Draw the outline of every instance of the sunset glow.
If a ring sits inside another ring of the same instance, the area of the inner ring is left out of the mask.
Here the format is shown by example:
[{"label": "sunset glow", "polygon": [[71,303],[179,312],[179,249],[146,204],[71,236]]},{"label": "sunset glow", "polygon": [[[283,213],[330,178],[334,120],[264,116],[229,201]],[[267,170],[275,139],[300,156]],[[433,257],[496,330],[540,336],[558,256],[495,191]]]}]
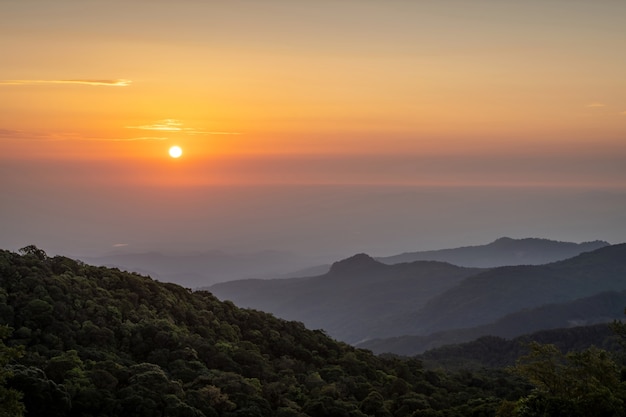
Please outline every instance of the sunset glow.
[{"label": "sunset glow", "polygon": [[[623,191],[626,183],[626,53],[626,1],[596,1],[508,2],[481,0],[468,5],[458,0],[431,2],[349,0],[338,2],[286,1],[180,2],[165,0],[154,5],[143,2],[61,0],[53,2],[2,2],[0,36],[3,64],[0,68],[0,160],[2,195],[11,197],[12,204],[37,207],[38,194],[29,187],[63,190],[65,201],[80,201],[82,190],[100,186],[103,198],[116,198],[106,190],[139,187],[152,198],[171,189],[190,190],[194,187],[370,187],[502,187],[512,191],[523,187]],[[121,216],[136,217],[147,211],[145,202],[134,193]],[[6,222],[15,215],[26,216],[24,209],[3,213]],[[262,214],[245,214],[246,218],[262,221]],[[235,205],[255,206],[242,197]],[[195,196],[180,199],[192,205]]]}]

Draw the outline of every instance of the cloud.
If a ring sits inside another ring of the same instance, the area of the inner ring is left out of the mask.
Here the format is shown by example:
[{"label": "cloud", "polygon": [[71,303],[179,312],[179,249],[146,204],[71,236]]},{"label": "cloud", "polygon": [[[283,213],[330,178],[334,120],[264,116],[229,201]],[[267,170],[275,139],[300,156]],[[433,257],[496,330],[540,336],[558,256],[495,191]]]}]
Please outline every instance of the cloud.
[{"label": "cloud", "polygon": [[179,131],[183,130],[182,123],[177,120],[173,119],[164,119],[155,123],[147,125],[133,126],[127,126],[127,128],[132,129],[148,130],[165,131]]},{"label": "cloud", "polygon": [[597,108],[606,107],[606,104],[598,102],[593,102],[586,105],[587,108]]},{"label": "cloud", "polygon": [[135,126],[127,126],[128,129],[133,129],[157,131],[170,132],[181,132],[190,135],[240,135],[240,132],[214,131],[210,131],[200,130],[189,127],[184,127],[182,122],[176,119],[163,119],[151,124]]},{"label": "cloud", "polygon": [[169,139],[165,137],[158,137],[150,136],[148,137],[140,137],[126,138],[106,139],[92,139],[95,140],[99,140],[118,141],[164,141]]},{"label": "cloud", "polygon": [[85,141],[118,142],[145,141],[165,141],[169,139],[168,137],[153,136],[127,137],[123,138],[108,137],[86,137],[77,133],[67,132],[48,132],[26,131],[6,129],[0,128],[0,140],[5,141],[44,141],[48,142],[63,141]]},{"label": "cloud", "polygon": [[0,85],[45,85],[68,84],[80,85],[103,86],[124,87],[129,86],[132,82],[131,80],[123,79],[75,79],[71,80],[0,80]]},{"label": "cloud", "polygon": [[18,130],[4,129],[0,128],[0,138],[12,138],[23,135],[23,132]]},{"label": "cloud", "polygon": [[619,114],[626,116],[626,111],[624,111]]},{"label": "cloud", "polygon": [[124,247],[130,245],[127,243],[116,243],[111,246],[113,247]]}]

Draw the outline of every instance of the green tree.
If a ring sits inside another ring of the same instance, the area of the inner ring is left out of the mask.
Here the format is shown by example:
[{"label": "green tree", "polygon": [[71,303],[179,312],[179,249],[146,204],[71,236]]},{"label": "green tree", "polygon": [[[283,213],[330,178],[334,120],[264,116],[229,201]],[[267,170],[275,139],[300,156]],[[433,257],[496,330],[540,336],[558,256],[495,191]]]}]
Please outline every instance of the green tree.
[{"label": "green tree", "polygon": [[571,352],[564,354],[553,345],[543,345],[536,343],[530,343],[531,352],[518,360],[515,369],[517,373],[527,378],[536,388],[533,393],[519,401],[516,410],[516,415],[525,417],[544,416],[592,417],[611,416],[626,416],[624,405],[626,398],[624,386],[620,381],[617,365],[606,351],[593,347],[580,352]]},{"label": "green tree", "polygon": [[19,249],[19,251],[22,255],[35,257],[37,259],[41,261],[48,259],[46,252],[38,248],[37,246],[33,245],[29,245]]},{"label": "green tree", "polygon": [[22,402],[22,393],[12,388],[7,388],[7,380],[13,376],[12,370],[8,367],[11,362],[23,355],[23,348],[7,347],[3,341],[10,336],[11,330],[8,326],[0,326],[0,417],[21,417],[24,413],[24,406]]}]

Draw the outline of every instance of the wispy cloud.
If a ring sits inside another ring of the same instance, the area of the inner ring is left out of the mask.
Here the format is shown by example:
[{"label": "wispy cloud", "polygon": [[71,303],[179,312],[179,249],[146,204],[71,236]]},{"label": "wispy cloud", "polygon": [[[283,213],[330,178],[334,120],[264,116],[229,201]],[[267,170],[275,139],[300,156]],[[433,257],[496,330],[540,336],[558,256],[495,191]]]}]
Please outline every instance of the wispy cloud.
[{"label": "wispy cloud", "polygon": [[149,131],[136,136],[128,135],[130,137],[109,137],[87,136],[83,133],[67,131],[56,131],[52,132],[36,131],[27,131],[8,129],[0,127],[0,140],[5,141],[17,140],[22,141],[45,141],[49,142],[60,141],[78,141],[85,142],[89,141],[112,142],[160,141],[166,141],[172,139],[166,135],[174,133],[186,135],[240,135],[240,132],[216,131],[207,131],[183,126],[183,123],[175,119],[164,119],[151,124],[135,126],[127,126],[126,129],[134,129],[144,131]]},{"label": "wispy cloud", "polygon": [[179,131],[183,130],[182,123],[177,120],[173,119],[164,119],[152,124],[147,125],[133,126],[127,126],[127,128],[132,129],[148,130],[161,131]]},{"label": "wispy cloud", "polygon": [[[165,137],[159,137],[149,136],[147,137],[140,137],[126,138],[106,139],[100,139],[99,140],[120,141],[164,141],[169,139]],[[94,140],[98,140],[99,139],[94,139]]]},{"label": "wispy cloud", "polygon": [[22,131],[17,130],[5,129],[0,128],[0,138],[10,138],[22,135],[23,134]]},{"label": "wispy cloud", "polygon": [[0,85],[46,85],[69,84],[80,85],[101,86],[124,87],[129,86],[133,81],[126,79],[73,79],[71,80],[0,80]]},{"label": "wispy cloud", "polygon": [[131,129],[170,132],[181,132],[190,135],[240,135],[240,132],[214,131],[210,131],[198,129],[190,127],[184,127],[182,122],[176,119],[163,119],[151,124],[135,126],[127,126],[126,128]]},{"label": "wispy cloud", "polygon": [[26,131],[7,129],[0,128],[0,140],[39,141],[53,142],[58,141],[84,141],[117,142],[150,141],[165,141],[169,139],[167,137],[153,136],[129,137],[120,138],[110,137],[86,137],[83,135],[77,133],[67,132],[48,132]]},{"label": "wispy cloud", "polygon": [[198,134],[217,135],[241,135],[241,133],[239,132],[235,132],[217,131],[196,131],[191,134]]},{"label": "wispy cloud", "polygon": [[111,246],[113,247],[117,247],[115,248],[121,247],[125,247],[129,245],[128,243],[116,243]]},{"label": "wispy cloud", "polygon": [[593,102],[586,105],[587,108],[597,108],[606,107],[606,104],[599,102]]},{"label": "wispy cloud", "polygon": [[624,111],[619,114],[626,116],[626,111]]}]

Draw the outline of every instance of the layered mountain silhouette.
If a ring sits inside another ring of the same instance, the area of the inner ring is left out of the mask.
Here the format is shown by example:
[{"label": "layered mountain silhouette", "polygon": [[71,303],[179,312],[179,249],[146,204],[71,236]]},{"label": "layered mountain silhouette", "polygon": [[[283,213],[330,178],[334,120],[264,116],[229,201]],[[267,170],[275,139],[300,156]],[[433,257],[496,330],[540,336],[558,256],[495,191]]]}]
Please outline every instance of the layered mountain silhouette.
[{"label": "layered mountain silhouette", "polygon": [[[236,281],[214,285],[210,289],[218,298],[231,300],[238,305],[267,311],[283,318],[300,321],[309,327],[324,329],[331,336],[350,343],[358,343],[370,339],[413,335],[426,336],[447,331],[475,328],[492,324],[509,315],[551,304],[562,304],[608,292],[620,292],[626,290],[626,244],[605,247],[561,261],[543,265],[508,266],[489,269],[468,268],[435,261],[424,261],[387,265],[363,254],[335,263],[328,273],[314,277],[277,280],[256,280]],[[582,317],[573,313],[562,318],[564,325],[576,325],[577,320],[594,322],[622,317],[623,307],[618,314],[604,314],[600,317]],[[515,328],[528,329],[528,324],[514,324],[515,317],[508,323],[512,326],[511,334],[516,334]],[[472,332],[472,338],[492,331],[486,326],[483,331]],[[535,318],[540,324],[547,321]]]},{"label": "layered mountain silhouette", "polygon": [[[98,256],[79,257],[89,264],[119,268],[123,270],[145,274],[162,281],[175,283],[192,288],[204,287],[220,282],[251,278],[267,279],[318,276],[329,271],[331,264],[319,264],[319,258],[282,251],[269,250],[244,253],[233,253],[221,250],[176,253],[152,251],[146,252],[131,252],[123,250]],[[522,239],[500,238],[494,242],[484,245],[420,252],[412,252],[388,257],[374,258],[383,263],[391,264],[424,260],[432,260],[446,262],[461,266],[476,267],[492,267],[506,265],[529,264],[540,264],[560,260],[607,245],[607,242],[599,241],[581,243],[561,242],[534,238]]]},{"label": "layered mountain silhouette", "polygon": [[443,346],[469,342],[487,335],[507,339],[518,338],[535,332],[556,329],[567,329],[598,325],[611,322],[622,317],[626,306],[626,291],[607,292],[561,304],[551,304],[532,309],[519,311],[505,316],[489,324],[475,327],[449,330],[422,336],[406,336],[369,340],[357,345],[378,354],[390,352],[401,355],[412,356]]},{"label": "layered mountain silhouette", "polygon": [[370,333],[373,327],[384,326],[387,320],[393,317],[405,315],[426,304],[428,300],[460,283],[464,279],[477,273],[481,269],[460,267],[445,263],[426,261],[407,264],[385,265],[364,254],[360,254],[335,263],[328,273],[316,277],[268,280],[243,280],[226,282],[210,286],[209,290],[221,299],[230,300],[239,306],[252,308],[272,313],[280,317],[303,322],[309,328],[322,329],[332,336],[351,343],[374,336]]},{"label": "layered mountain silhouette", "polygon": [[540,265],[569,258],[584,252],[592,251],[609,245],[608,242],[598,240],[589,242],[578,243],[557,241],[545,239],[534,238],[514,239],[506,237],[502,237],[489,244],[448,249],[414,252],[409,252],[397,255],[377,258],[381,262],[389,264],[422,260],[433,260],[446,262],[461,266],[490,268],[499,266],[522,265]]}]

